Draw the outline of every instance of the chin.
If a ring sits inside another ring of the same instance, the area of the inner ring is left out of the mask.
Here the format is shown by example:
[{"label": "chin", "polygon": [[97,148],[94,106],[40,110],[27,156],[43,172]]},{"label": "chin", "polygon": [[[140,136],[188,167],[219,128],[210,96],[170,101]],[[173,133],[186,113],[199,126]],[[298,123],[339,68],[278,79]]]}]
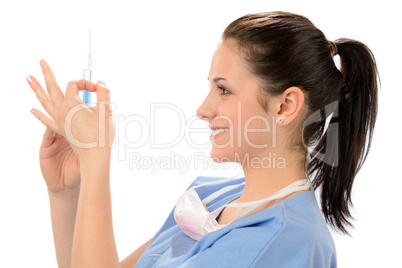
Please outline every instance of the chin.
[{"label": "chin", "polygon": [[228,151],[224,149],[220,149],[212,148],[210,155],[210,156],[214,162],[218,163],[233,162],[234,162],[234,154],[233,152],[229,153]]}]

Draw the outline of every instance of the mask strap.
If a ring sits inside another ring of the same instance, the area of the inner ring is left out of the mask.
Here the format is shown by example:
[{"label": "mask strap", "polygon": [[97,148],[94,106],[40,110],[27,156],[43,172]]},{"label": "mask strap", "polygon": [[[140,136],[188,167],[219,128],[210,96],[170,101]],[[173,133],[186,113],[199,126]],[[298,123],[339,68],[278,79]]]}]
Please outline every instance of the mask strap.
[{"label": "mask strap", "polygon": [[245,184],[245,182],[241,183],[240,184],[227,186],[211,194],[207,197],[202,200],[202,202],[205,206],[207,204],[219,196],[231,190],[239,187]]},{"label": "mask strap", "polygon": [[240,203],[238,203],[223,205],[229,207],[234,207],[238,208],[247,207],[255,205],[259,205],[262,202],[271,201],[271,200],[283,197],[295,191],[295,189],[300,190],[298,189],[303,190],[300,188],[307,189],[310,187],[310,181],[306,179],[304,179],[295,182],[280,190],[271,196],[264,199],[259,200],[250,202]]},{"label": "mask strap", "polygon": [[[220,211],[225,207],[245,208],[247,209],[242,210],[238,215],[232,222],[247,214],[262,204],[268,201],[269,201],[283,197],[291,193],[296,191],[309,189],[311,184],[309,179],[303,179],[295,182],[291,184],[280,190],[271,196],[267,198],[255,201],[242,203],[225,204],[210,213],[216,216],[217,216]],[[237,185],[235,186],[239,186],[241,185]]]},{"label": "mask strap", "polygon": [[[247,207],[239,213],[232,222],[233,222],[241,218],[258,207],[262,204],[269,201],[278,199],[286,196],[290,194],[291,193],[303,190],[309,189],[311,184],[309,180],[305,179],[306,180],[300,180],[284,188],[273,195],[272,196],[265,199],[260,200],[252,202],[243,203],[231,204],[227,205],[227,207]],[[300,185],[303,181],[304,185]]]}]

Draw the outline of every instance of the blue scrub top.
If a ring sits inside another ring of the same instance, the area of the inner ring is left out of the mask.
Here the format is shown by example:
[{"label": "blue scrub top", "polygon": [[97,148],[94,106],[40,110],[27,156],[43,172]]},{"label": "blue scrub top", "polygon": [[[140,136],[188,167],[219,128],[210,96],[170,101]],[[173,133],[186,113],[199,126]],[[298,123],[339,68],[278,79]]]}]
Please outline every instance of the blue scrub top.
[{"label": "blue scrub top", "polygon": [[[295,267],[299,268],[310,267],[328,268],[337,267],[335,246],[331,235],[317,203],[313,192],[308,191],[299,193],[275,205],[256,212],[228,225],[221,229],[208,234],[197,241],[184,234],[175,221],[173,216],[174,208],[161,228],[156,234],[152,242],[144,252],[136,264],[134,268],[155,267],[189,267],[193,268],[218,267],[276,267]],[[243,185],[226,193],[207,204],[207,208],[210,212],[240,196],[244,188]],[[228,185],[238,184],[244,181],[244,177],[226,182],[202,186],[196,189],[201,200],[216,191]],[[224,179],[221,177],[198,177],[189,187],[217,180]]]}]

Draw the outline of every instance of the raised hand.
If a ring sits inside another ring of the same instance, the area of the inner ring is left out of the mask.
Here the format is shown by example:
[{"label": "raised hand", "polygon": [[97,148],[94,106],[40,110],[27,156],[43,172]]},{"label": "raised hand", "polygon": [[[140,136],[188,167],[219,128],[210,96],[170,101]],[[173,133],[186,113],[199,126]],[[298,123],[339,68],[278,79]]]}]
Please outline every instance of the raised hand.
[{"label": "raised hand", "polygon": [[[64,96],[58,85],[51,69],[45,61],[41,61],[41,67],[44,75],[47,92],[33,76],[27,77],[27,81],[35,93],[41,104],[50,116],[50,117],[36,109],[32,109],[35,116],[46,126],[55,133],[63,137],[70,144],[71,148],[79,160],[85,159],[84,155],[104,153],[110,153],[110,149],[114,139],[114,124],[109,106],[110,100],[110,92],[101,81],[96,84],[85,80],[73,81],[69,82]],[[82,90],[96,92],[97,98],[97,103],[95,107],[88,107],[80,98],[78,92]]]}]

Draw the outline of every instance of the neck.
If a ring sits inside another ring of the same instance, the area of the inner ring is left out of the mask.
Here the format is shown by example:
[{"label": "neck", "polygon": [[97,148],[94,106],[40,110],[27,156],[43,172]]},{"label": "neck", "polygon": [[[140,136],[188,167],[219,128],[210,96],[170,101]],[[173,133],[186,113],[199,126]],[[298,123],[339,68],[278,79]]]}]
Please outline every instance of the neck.
[{"label": "neck", "polygon": [[[264,161],[256,161],[252,164],[245,161],[242,165],[245,178],[245,186],[242,194],[236,202],[249,202],[254,201],[268,197],[292,183],[298,180],[306,178],[304,166],[300,167],[299,158],[295,158],[296,153],[279,156],[279,154],[270,153],[264,155],[266,156]],[[269,161],[270,157],[270,165],[268,165]],[[260,157],[259,159],[264,159]]]}]

